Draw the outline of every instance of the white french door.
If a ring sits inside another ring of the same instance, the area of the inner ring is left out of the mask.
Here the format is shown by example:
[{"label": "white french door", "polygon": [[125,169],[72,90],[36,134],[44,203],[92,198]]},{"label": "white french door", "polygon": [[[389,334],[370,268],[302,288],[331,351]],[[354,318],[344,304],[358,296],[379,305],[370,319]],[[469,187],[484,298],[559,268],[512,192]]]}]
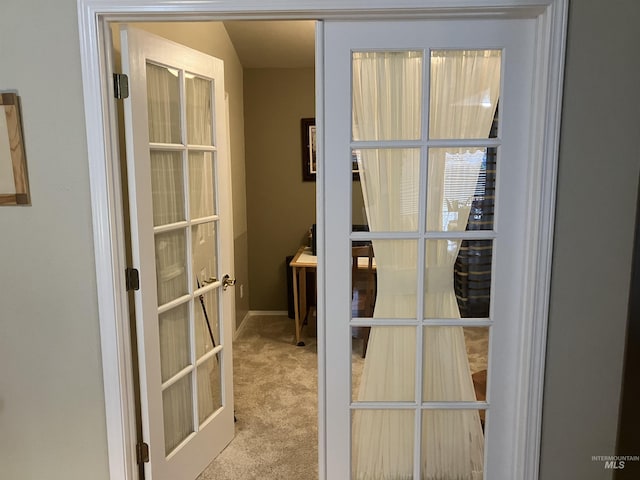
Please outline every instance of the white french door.
[{"label": "white french door", "polygon": [[230,180],[222,61],[124,25],[121,31],[123,68],[130,81],[130,97],[124,101],[133,261],[140,274],[140,289],[135,296],[143,439],[149,446],[149,462],[144,465],[146,478],[154,480],[195,479],[234,436],[231,341],[234,312],[233,294],[226,292],[233,266]]},{"label": "white french door", "polygon": [[[530,320],[522,307],[526,302],[525,281],[528,216],[530,141],[536,28],[534,20],[438,20],[404,21],[324,21],[324,123],[324,181],[331,193],[325,196],[325,233],[326,431],[327,479],[513,480],[522,435],[517,372],[524,369],[519,355],[525,323]],[[351,314],[352,290],[351,280],[352,246],[372,244],[377,272],[375,306],[372,317],[360,318]],[[352,352],[353,327],[372,327],[364,364]]]}]

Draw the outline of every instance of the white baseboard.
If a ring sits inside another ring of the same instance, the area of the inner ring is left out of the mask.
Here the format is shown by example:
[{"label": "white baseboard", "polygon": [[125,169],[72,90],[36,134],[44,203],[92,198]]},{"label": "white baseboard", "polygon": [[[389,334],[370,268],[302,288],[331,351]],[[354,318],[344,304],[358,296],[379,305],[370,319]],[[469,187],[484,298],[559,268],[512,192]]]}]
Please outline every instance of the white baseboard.
[{"label": "white baseboard", "polygon": [[236,340],[247,326],[247,321],[250,317],[257,316],[273,316],[288,315],[288,311],[284,311],[258,310],[249,310],[245,315],[240,324],[236,329],[233,336],[234,340]]},{"label": "white baseboard", "polygon": [[251,316],[251,312],[247,310],[247,312],[241,321],[239,326],[236,327],[233,337],[234,341],[239,337],[242,332],[246,327],[248,318]]},{"label": "white baseboard", "polygon": [[248,312],[248,316],[271,316],[288,315],[288,311],[282,310],[281,311],[275,310],[276,311],[268,310],[251,310]]}]

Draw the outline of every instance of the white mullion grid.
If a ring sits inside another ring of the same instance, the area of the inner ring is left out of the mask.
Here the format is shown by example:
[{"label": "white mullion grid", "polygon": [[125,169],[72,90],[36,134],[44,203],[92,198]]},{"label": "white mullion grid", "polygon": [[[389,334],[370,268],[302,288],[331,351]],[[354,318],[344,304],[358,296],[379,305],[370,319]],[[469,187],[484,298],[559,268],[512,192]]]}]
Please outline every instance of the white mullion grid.
[{"label": "white mullion grid", "polygon": [[[419,191],[418,208],[418,230],[420,234],[418,240],[418,259],[417,264],[418,272],[416,298],[416,319],[424,319],[424,299],[426,255],[426,241],[424,233],[427,229],[427,199],[428,177],[428,145],[430,116],[429,112],[430,100],[430,60],[429,49],[423,49],[422,73],[421,130]],[[415,399],[417,406],[422,405],[424,370],[424,326],[420,320],[416,328],[415,385]],[[422,410],[414,407],[414,478],[421,479],[422,447]]]},{"label": "white mullion grid", "polygon": [[421,406],[420,405],[421,410],[487,410],[489,406],[487,402],[471,401],[449,401],[451,402],[443,401],[437,402],[423,402]]},{"label": "white mullion grid", "polygon": [[358,240],[398,240],[396,239],[417,240],[418,238],[418,233],[414,231],[414,232],[364,232],[359,231],[357,232],[351,232],[350,239],[357,241]]},{"label": "white mullion grid", "polygon": [[217,148],[218,143],[218,139],[216,137],[216,124],[217,120],[216,115],[216,104],[215,85],[216,79],[206,79],[209,80],[210,92],[211,106],[210,104],[211,110],[211,120],[212,118],[211,127],[212,131],[211,132],[211,142],[213,147]]},{"label": "white mullion grid", "polygon": [[[468,147],[487,148],[500,146],[501,142],[501,138],[481,138],[459,139],[428,139],[426,131],[422,140],[353,140],[350,146],[354,149],[365,149],[402,148],[408,149],[411,148],[420,148],[427,144],[432,148],[459,148]],[[423,125],[423,132],[428,126],[428,119]]]},{"label": "white mullion grid", "polygon": [[422,320],[395,318],[375,318],[360,317],[352,319],[350,326],[358,327],[367,326],[400,326],[415,327],[420,325],[427,326],[451,326],[474,327],[487,327],[493,325],[493,320],[486,318],[461,318],[463,319],[450,318],[426,319]]},{"label": "white mullion grid", "polygon": [[420,322],[415,319],[389,318],[375,318],[359,317],[357,318],[353,318],[351,322],[350,321],[350,326],[358,327],[367,326],[388,326],[417,327]]},{"label": "white mullion grid", "polygon": [[452,327],[456,326],[465,327],[490,327],[493,325],[493,321],[491,319],[481,318],[476,319],[472,318],[462,318],[458,319],[426,319],[421,321],[422,325],[430,327],[434,327],[438,326],[443,327]]},{"label": "white mullion grid", "polygon": [[353,402],[350,406],[350,410],[412,410],[475,410],[488,409],[489,405],[487,402],[451,401],[423,402],[421,405],[415,402],[401,401],[392,402],[382,401],[378,402],[370,401],[364,402]]},{"label": "white mullion grid", "polygon": [[218,150],[215,146],[207,145],[202,145],[188,144],[187,147],[189,151],[206,152],[214,152]]},{"label": "white mullion grid", "polygon": [[189,224],[187,221],[180,221],[174,223],[163,225],[153,227],[154,236],[155,235],[168,232],[184,230]]},{"label": "white mullion grid", "polygon": [[[505,65],[506,52],[504,48],[501,49],[500,82],[500,87],[498,101],[498,123],[494,147],[496,152],[494,182],[493,221],[493,228],[494,236],[491,237],[492,242],[491,277],[489,297],[489,316],[490,322],[488,331],[487,362],[487,376],[485,389],[486,400],[487,406],[485,416],[485,430],[491,427],[489,407],[491,406],[490,383],[493,375],[490,375],[492,363],[493,341],[494,331],[493,326],[495,303],[494,299],[496,290],[495,286],[496,278],[495,272],[496,256],[495,248],[499,230],[499,199],[502,189],[498,188],[500,184],[501,170],[502,143],[503,132],[504,104],[503,95],[505,91]],[[484,463],[486,466],[487,452],[486,443],[485,445],[485,458]]]},{"label": "white mullion grid", "polygon": [[462,240],[492,240],[497,237],[497,233],[492,230],[471,230],[467,231],[451,231],[449,232],[429,231],[423,234],[418,234],[415,232],[352,232],[350,236],[351,240],[394,240],[398,239],[415,240],[420,238],[431,239]]},{"label": "white mullion grid", "polygon": [[205,294],[222,286],[222,282],[220,280],[216,280],[216,281],[210,283],[206,283],[201,287],[200,288],[195,290],[193,296],[194,300],[195,298]]},{"label": "white mullion grid", "polygon": [[[461,240],[494,240],[497,236],[496,230],[482,230],[454,232],[427,231],[426,227],[429,156],[429,148],[458,148],[462,147],[497,148],[502,144],[500,138],[472,139],[429,139],[430,71],[430,50],[424,50],[422,96],[422,139],[415,140],[351,141],[349,149],[420,148],[420,160],[418,233],[414,232],[350,232],[349,241],[382,239],[395,240],[417,240],[418,256],[418,267],[416,313],[416,319],[397,319],[363,318],[355,319],[350,316],[349,327],[366,326],[401,326],[414,327],[416,332],[415,402],[366,402],[350,401],[350,410],[388,409],[393,410],[414,410],[414,478],[421,478],[422,435],[422,418],[424,410],[487,410],[490,405],[486,402],[424,402],[422,397],[423,377],[424,329],[437,326],[482,327],[489,327],[490,339],[493,325],[492,316],[488,319],[443,319],[424,319],[424,295],[426,255],[426,241],[434,239]],[[498,215],[494,204],[494,226]],[[496,198],[497,196],[498,170],[496,176]],[[494,292],[492,275],[491,297]],[[490,300],[491,309],[494,303]]]},{"label": "white mullion grid", "polygon": [[191,433],[181,442],[167,455],[166,456],[166,461],[170,461],[173,456],[180,452],[182,448],[190,442],[197,433],[195,431]]},{"label": "white mullion grid", "polygon": [[423,146],[423,141],[419,140],[408,140],[352,140],[351,145],[352,149],[387,149],[391,148],[398,149],[402,149],[419,148]]},{"label": "white mullion grid", "polygon": [[216,347],[202,355],[197,361],[196,363],[196,367],[198,367],[217,354],[221,351],[223,347],[219,343]]},{"label": "white mullion grid", "polygon": [[494,301],[495,283],[496,279],[493,273],[495,270],[496,257],[495,250],[496,241],[499,235],[499,224],[500,210],[498,200],[501,193],[501,189],[497,187],[500,185],[500,175],[501,169],[500,167],[502,152],[501,148],[496,148],[495,176],[494,185],[493,219],[493,235],[485,237],[486,240],[492,240],[492,246],[491,277],[489,307],[490,307],[489,314],[490,318],[494,319]]},{"label": "white mullion grid", "polygon": [[154,142],[149,143],[149,147],[151,151],[182,151],[187,148],[192,151],[207,152],[214,152],[218,150],[215,146],[207,145],[198,145],[184,144],[162,143]]},{"label": "white mullion grid", "polygon": [[467,139],[430,139],[426,141],[431,148],[460,148],[469,147],[484,148],[497,147],[501,145],[501,138],[471,138]]},{"label": "white mullion grid", "polygon": [[194,432],[198,432],[199,428],[197,376],[197,361],[195,348],[196,340],[195,317],[194,304],[196,285],[193,278],[192,230],[190,197],[189,193],[190,187],[189,155],[186,108],[187,103],[185,71],[181,68],[179,71],[179,85],[180,115],[182,150],[183,178],[183,190],[186,219],[184,223],[184,227],[186,231],[186,266],[188,289],[191,299],[188,306],[189,322],[190,346],[189,356],[191,364],[193,368],[190,374],[192,382],[191,386],[192,394],[192,423]]},{"label": "white mullion grid", "polygon": [[494,240],[497,236],[496,232],[492,230],[466,230],[464,231],[436,232],[430,231],[425,234],[426,239],[431,239],[435,240],[439,239],[448,240]]},{"label": "white mullion grid", "polygon": [[210,223],[219,220],[219,216],[217,215],[210,215],[212,216],[202,217],[197,219],[193,219],[189,221],[191,226],[196,226],[201,224]]},{"label": "white mullion grid", "polygon": [[177,151],[182,152],[185,148],[184,144],[163,143],[153,142],[148,144],[151,151]]},{"label": "white mullion grid", "polygon": [[[396,402],[382,401],[352,401],[349,406],[351,411],[362,410],[413,410],[417,413],[426,410],[483,410],[488,411],[491,405],[486,401],[424,401],[420,403],[413,401]],[[420,458],[421,452],[413,452]],[[422,429],[420,428],[417,430],[421,433]]]},{"label": "white mullion grid", "polygon": [[193,298],[193,294],[189,293],[177,298],[158,307],[158,315],[162,314],[185,303],[189,302]]},{"label": "white mullion grid", "polygon": [[191,364],[186,366],[171,377],[169,379],[162,383],[161,388],[163,392],[165,391],[180,380],[188,376],[195,368],[195,364]]},{"label": "white mullion grid", "polygon": [[219,219],[219,186],[218,163],[218,159],[217,150],[211,153],[212,173],[213,185],[210,187],[213,188],[214,198],[214,204],[215,208],[214,211],[214,215],[218,221]]}]

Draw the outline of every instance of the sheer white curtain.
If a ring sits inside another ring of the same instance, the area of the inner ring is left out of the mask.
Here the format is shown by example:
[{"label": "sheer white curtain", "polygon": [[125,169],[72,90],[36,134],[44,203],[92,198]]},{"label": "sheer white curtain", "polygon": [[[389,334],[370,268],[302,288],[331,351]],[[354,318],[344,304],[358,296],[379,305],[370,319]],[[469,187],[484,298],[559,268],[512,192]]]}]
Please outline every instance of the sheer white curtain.
[{"label": "sheer white curtain", "polygon": [[[359,139],[420,139],[421,72],[422,57],[413,52],[354,53],[353,82],[354,135]],[[482,104],[496,105],[499,83],[500,57],[486,52],[447,51],[435,55],[432,64],[430,138],[487,138],[494,111]],[[418,214],[407,205],[417,204],[419,169],[419,151],[411,149],[364,150],[360,156],[361,182],[368,222],[372,231],[418,231]],[[392,410],[356,411],[353,426],[353,469],[355,479],[413,479],[414,416],[411,412]],[[482,479],[483,437],[478,413],[474,411],[424,411],[422,430],[422,478],[437,480]],[[415,329],[411,327],[373,327],[357,399],[364,401],[412,401],[415,397]],[[462,327],[427,327],[424,336],[424,382],[423,399],[429,401],[450,401],[475,400]],[[472,198],[480,166],[476,152],[436,149],[429,154],[427,226],[429,230],[465,230],[467,220],[462,209],[455,223],[444,224],[444,204],[466,205],[466,197]],[[417,240],[373,240],[378,272],[378,287],[374,318],[415,318],[417,305]],[[459,314],[453,289],[453,266],[460,243],[444,240],[429,240],[426,247],[425,313],[426,318],[458,318]]]}]

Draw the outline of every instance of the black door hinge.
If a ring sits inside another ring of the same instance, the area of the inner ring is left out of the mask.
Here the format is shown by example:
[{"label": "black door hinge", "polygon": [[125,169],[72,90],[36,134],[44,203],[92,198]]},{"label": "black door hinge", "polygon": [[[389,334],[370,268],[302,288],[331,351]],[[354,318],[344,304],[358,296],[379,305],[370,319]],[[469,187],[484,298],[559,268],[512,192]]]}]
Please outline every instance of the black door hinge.
[{"label": "black door hinge", "polygon": [[126,290],[129,291],[133,290],[137,291],[140,287],[139,278],[139,271],[134,268],[126,268],[125,272],[126,284]]},{"label": "black door hinge", "polygon": [[141,442],[136,445],[136,449],[137,463],[139,464],[148,463],[149,461],[149,446],[146,442]]},{"label": "black door hinge", "polygon": [[124,99],[129,97],[129,84],[127,75],[123,74],[115,73],[113,74],[114,94],[115,99]]}]

